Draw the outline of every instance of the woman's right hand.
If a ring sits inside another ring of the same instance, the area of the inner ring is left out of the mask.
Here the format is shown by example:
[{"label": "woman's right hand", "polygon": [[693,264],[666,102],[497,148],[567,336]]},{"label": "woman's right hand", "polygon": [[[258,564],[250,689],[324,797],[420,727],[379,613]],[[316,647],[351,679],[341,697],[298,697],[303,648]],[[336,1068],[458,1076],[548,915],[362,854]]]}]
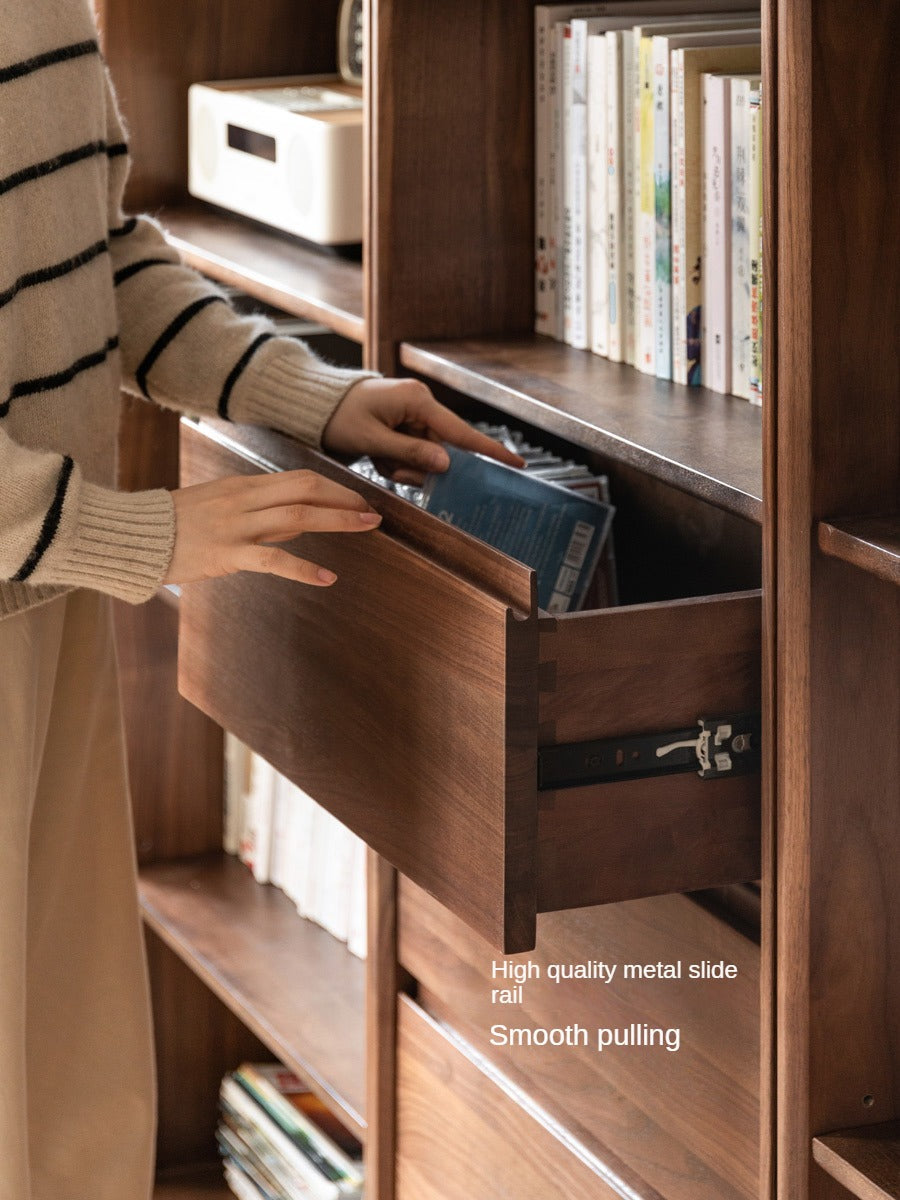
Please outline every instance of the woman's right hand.
[{"label": "woman's right hand", "polygon": [[337,579],[333,572],[279,548],[274,543],[287,542],[304,533],[323,532],[360,533],[376,528],[382,519],[359,494],[309,470],[230,477],[173,491],[176,527],[173,555],[164,583],[181,584],[248,571],[272,574],[314,586],[329,586]]}]

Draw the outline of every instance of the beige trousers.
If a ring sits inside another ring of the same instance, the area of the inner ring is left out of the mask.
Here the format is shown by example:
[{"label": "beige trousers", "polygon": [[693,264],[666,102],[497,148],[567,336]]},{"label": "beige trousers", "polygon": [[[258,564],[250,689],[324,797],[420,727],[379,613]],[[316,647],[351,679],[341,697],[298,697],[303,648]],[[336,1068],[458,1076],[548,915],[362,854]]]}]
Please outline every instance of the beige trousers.
[{"label": "beige trousers", "polygon": [[151,1192],[155,1103],[148,985],[136,898],[134,853],[109,602],[96,593],[78,592],[0,621],[0,1183],[0,1200],[147,1200]]}]

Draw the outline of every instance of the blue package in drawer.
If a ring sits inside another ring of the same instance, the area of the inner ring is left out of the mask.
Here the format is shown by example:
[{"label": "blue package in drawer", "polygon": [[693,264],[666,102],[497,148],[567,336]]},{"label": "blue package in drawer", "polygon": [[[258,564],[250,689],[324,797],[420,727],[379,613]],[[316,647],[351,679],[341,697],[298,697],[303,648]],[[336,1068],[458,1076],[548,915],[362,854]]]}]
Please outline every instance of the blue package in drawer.
[{"label": "blue package in drawer", "polygon": [[452,462],[448,472],[429,476],[424,491],[424,507],[440,518],[494,546],[499,550],[536,570],[539,606],[550,613],[560,613],[580,608],[605,541],[614,511],[612,506],[582,496],[563,487],[473,453],[445,446]]}]

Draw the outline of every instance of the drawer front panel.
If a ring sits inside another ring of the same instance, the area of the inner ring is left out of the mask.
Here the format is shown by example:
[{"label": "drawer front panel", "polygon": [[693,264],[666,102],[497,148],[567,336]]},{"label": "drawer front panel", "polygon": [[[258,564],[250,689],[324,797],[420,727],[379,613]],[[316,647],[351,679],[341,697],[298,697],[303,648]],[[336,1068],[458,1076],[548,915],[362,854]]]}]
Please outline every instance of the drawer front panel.
[{"label": "drawer front panel", "polygon": [[[542,621],[539,745],[546,746],[694,728],[699,718],[759,711],[761,687],[761,600],[758,591],[605,610]],[[760,774],[704,780],[694,772],[540,793],[538,911],[548,911],[756,879],[760,869]]]},{"label": "drawer front panel", "polygon": [[[413,883],[400,877],[398,922],[400,962],[418,981],[420,1002],[575,1132],[585,1145],[603,1144],[607,1160],[613,1157],[669,1200],[756,1200],[758,1189],[759,955],[757,943],[687,897],[668,896],[538,917],[538,947],[527,957],[541,972],[524,983],[521,1004],[492,1003],[492,989],[509,985],[491,973],[502,956]],[[593,1045],[533,1046],[491,1045],[491,1028],[497,1023],[513,1027],[628,1028],[631,1024],[680,1029],[680,1049],[617,1047],[598,1053]],[[740,973],[733,980],[623,980],[624,963],[699,962],[703,959],[734,964]],[[582,964],[598,960],[619,966],[611,984],[589,979],[549,980],[546,969],[550,963]]]},{"label": "drawer front panel", "polygon": [[[312,795],[379,852],[439,898],[495,944],[517,949],[533,944],[535,912],[535,796],[536,622],[519,619],[508,603],[427,557],[389,530],[352,536],[304,536],[298,550],[338,572],[339,582],[331,589],[306,588],[272,577],[247,573],[185,587],[181,602],[179,681],[182,693]],[[183,477],[191,483],[259,469],[258,462],[190,429],[183,437]]]},{"label": "drawer front panel", "polygon": [[471,1049],[402,995],[398,1011],[396,1200],[540,1200],[562,1195],[568,1200],[620,1200],[624,1195],[639,1196],[641,1200],[662,1200],[654,1191],[625,1191],[614,1186],[615,1175],[588,1152],[545,1121],[538,1110],[528,1111],[505,1080],[471,1053]]}]

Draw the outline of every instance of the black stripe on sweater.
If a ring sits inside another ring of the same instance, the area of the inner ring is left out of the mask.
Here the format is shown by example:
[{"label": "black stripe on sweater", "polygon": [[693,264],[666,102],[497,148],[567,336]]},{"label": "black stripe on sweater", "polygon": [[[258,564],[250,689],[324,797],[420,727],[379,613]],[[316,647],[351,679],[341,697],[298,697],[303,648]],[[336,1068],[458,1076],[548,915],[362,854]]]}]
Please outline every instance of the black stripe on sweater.
[{"label": "black stripe on sweater", "polygon": [[0,418],[7,416],[12,401],[23,397],[57,389],[66,385],[83,372],[103,363],[111,352],[119,346],[118,336],[114,336],[108,339],[104,347],[99,350],[83,356],[65,369],[51,375],[20,381],[13,386],[6,401],[0,404]]},{"label": "black stripe on sweater", "polygon": [[116,271],[113,278],[116,286],[147,268],[156,265],[182,265],[169,259],[157,258],[146,258],[148,259],[139,260],[123,267]]},{"label": "black stripe on sweater", "polygon": [[0,69],[0,85],[30,74],[51,65],[75,58],[98,53],[99,49],[97,41],[92,39],[62,47],[30,58]]},{"label": "black stripe on sweater", "polygon": [[124,143],[115,143],[107,146],[106,151],[107,157],[111,159],[128,154],[128,144],[123,142]]},{"label": "black stripe on sweater", "polygon": [[120,226],[109,230],[110,238],[117,238],[126,236],[135,230],[137,223],[136,217],[131,217]]},{"label": "black stripe on sweater", "polygon": [[21,275],[11,287],[0,293],[0,309],[10,303],[20,292],[32,287],[58,279],[89,263],[108,251],[108,242],[102,239],[75,255],[61,262]]},{"label": "black stripe on sweater", "polygon": [[121,149],[122,144],[110,146],[104,141],[93,141],[48,159],[21,169],[0,180],[0,196],[28,182],[47,176],[76,163],[104,154],[115,156],[122,153],[127,153],[127,148]]},{"label": "black stripe on sweater", "polygon": [[147,375],[165,349],[189,322],[203,309],[212,303],[225,301],[223,296],[212,294],[200,298],[189,305],[169,323],[154,343],[138,367],[134,377],[146,399],[151,399],[147,386]]},{"label": "black stripe on sweater", "polygon": [[218,403],[218,413],[224,420],[229,420],[228,407],[232,390],[246,367],[260,346],[273,337],[273,333],[262,333],[247,347],[233,368],[226,379]]},{"label": "black stripe on sweater", "polygon": [[12,578],[12,582],[23,582],[28,579],[37,567],[53,540],[58,530],[69,481],[73,470],[73,460],[65,455],[59,474],[53,499],[46,513],[37,541],[22,566]]}]

